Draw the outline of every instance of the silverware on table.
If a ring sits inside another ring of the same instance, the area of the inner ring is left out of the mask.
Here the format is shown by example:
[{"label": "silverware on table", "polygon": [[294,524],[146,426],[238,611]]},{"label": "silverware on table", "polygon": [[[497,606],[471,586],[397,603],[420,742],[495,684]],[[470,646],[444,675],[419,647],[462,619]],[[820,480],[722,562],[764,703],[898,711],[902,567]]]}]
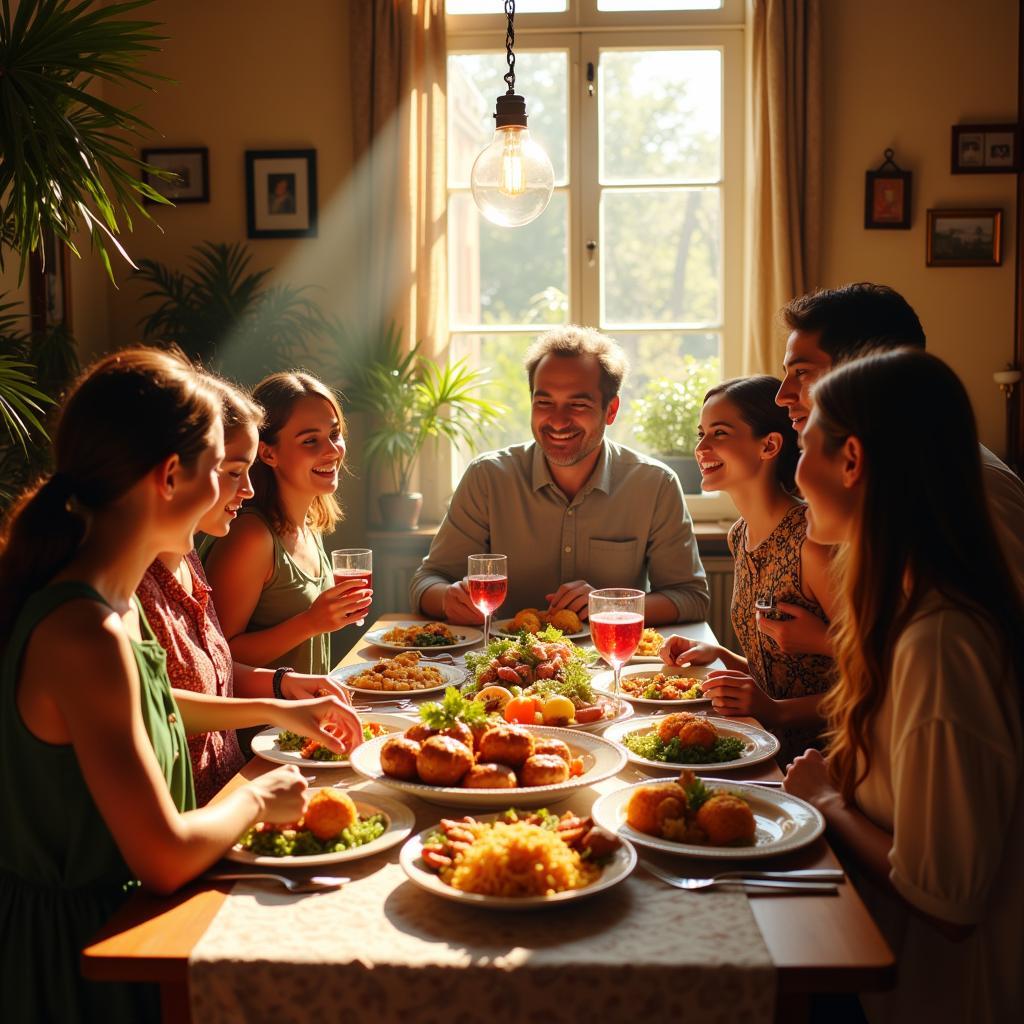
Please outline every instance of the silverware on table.
[{"label": "silverware on table", "polygon": [[[807,875],[797,876],[800,880],[788,880],[794,874],[787,872],[736,872],[705,878],[675,876],[656,865],[644,860],[640,863],[651,874],[668,884],[687,891],[698,891],[722,888],[740,889],[752,895],[823,894],[835,894],[838,890],[837,881],[817,881],[810,879]],[[765,874],[782,876],[778,878],[764,878],[756,877]]]},{"label": "silverware on table", "polygon": [[735,779],[711,777],[700,776],[702,782],[724,785],[734,785],[738,783],[745,785],[751,785],[775,788],[782,788],[783,784],[783,780],[765,780]]},{"label": "silverware on table", "polygon": [[389,701],[367,704],[351,705],[353,711],[360,712],[384,712],[412,710],[414,706],[410,700],[401,700],[399,701]]},{"label": "silverware on table", "polygon": [[241,873],[220,872],[204,875],[202,881],[226,881],[258,879],[270,879],[278,882],[292,893],[309,893],[335,891],[351,880],[347,877],[333,876],[315,876],[304,879],[294,879],[280,874],[255,872]]}]

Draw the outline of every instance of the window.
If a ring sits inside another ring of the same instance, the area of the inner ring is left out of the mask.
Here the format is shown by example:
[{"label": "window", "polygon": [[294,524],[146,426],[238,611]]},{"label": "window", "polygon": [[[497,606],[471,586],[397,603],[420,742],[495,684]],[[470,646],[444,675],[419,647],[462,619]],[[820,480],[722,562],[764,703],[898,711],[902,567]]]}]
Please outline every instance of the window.
[{"label": "window", "polygon": [[[697,370],[707,379],[738,372],[741,305],[743,43],[739,26],[708,27],[708,17],[739,16],[714,0],[536,0],[533,9],[560,12],[521,18],[525,3],[517,2],[516,88],[526,98],[531,132],[547,150],[555,170],[555,190],[542,216],[520,229],[493,226],[479,215],[469,190],[471,163],[492,137],[494,100],[504,90],[504,18],[451,18],[456,7],[465,15],[502,9],[500,0],[448,0],[450,31],[448,73],[450,352],[488,369],[511,413],[482,440],[482,450],[529,440],[529,403],[522,363],[525,350],[542,329],[571,321],[593,326],[615,337],[629,352],[632,366],[619,419],[608,432],[611,438],[648,452],[660,447],[639,421],[643,398]],[[454,467],[457,479],[465,464],[465,456]]]}]

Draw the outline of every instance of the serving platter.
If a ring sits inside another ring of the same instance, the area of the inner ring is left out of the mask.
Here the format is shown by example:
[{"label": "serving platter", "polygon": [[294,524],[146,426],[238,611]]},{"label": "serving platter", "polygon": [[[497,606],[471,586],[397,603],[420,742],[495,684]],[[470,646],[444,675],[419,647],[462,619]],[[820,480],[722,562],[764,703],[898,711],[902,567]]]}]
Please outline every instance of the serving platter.
[{"label": "serving platter", "polygon": [[[348,756],[338,760],[320,760],[302,757],[299,751],[280,750],[277,741],[279,735],[283,730],[278,727],[270,727],[263,730],[253,738],[251,746],[253,754],[273,763],[293,765],[310,768],[322,768],[345,767],[349,762]],[[368,712],[358,715],[362,724],[376,723],[386,727],[388,734],[405,731],[416,719],[399,715]]]}]

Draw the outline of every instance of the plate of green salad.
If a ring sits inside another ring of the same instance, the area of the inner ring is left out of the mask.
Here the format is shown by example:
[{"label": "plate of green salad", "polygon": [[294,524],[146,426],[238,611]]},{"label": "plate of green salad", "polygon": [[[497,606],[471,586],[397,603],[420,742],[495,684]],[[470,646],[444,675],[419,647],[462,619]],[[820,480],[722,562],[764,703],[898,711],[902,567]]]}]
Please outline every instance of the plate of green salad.
[{"label": "plate of green salad", "polygon": [[[337,754],[312,738],[275,727],[268,727],[252,738],[252,753],[276,764],[289,764],[307,768],[348,766],[349,760],[348,752]],[[359,716],[363,726],[363,740],[367,741],[386,734],[405,731],[415,719],[399,715],[369,712]]]}]

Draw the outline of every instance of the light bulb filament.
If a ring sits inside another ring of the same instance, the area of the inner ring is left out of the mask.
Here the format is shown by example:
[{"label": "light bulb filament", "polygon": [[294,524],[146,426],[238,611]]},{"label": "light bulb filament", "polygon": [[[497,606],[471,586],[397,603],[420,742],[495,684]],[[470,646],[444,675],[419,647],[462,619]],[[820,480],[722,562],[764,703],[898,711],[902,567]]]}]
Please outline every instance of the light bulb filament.
[{"label": "light bulb filament", "polygon": [[523,194],[525,189],[520,131],[512,129],[505,129],[501,166],[501,182],[499,188],[500,193],[507,196],[515,196]]}]

